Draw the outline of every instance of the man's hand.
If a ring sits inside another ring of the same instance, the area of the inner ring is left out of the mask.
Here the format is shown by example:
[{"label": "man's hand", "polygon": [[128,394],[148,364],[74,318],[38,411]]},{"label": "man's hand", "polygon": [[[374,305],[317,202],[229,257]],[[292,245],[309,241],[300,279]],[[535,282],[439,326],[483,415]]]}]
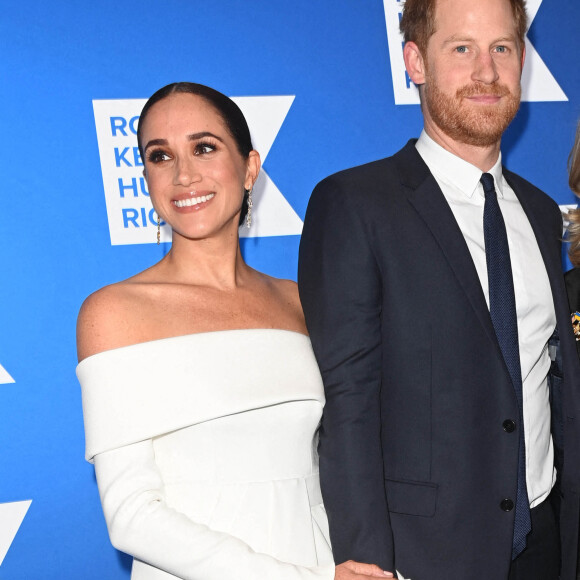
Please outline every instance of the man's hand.
[{"label": "man's hand", "polygon": [[390,572],[384,571],[374,564],[366,564],[349,560],[337,566],[335,572],[335,580],[368,580],[369,577],[392,578],[395,576]]}]

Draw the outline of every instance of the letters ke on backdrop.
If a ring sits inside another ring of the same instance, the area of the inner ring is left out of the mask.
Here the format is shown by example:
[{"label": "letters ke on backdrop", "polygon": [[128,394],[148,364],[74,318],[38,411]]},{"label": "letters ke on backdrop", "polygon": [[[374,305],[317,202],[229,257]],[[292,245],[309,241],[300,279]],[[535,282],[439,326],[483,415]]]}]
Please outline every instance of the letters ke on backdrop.
[{"label": "letters ke on backdrop", "polygon": [[[0,579],[100,578],[120,579],[129,578],[128,560],[114,551],[108,543],[91,468],[83,462],[81,452],[66,465],[68,477],[78,480],[77,497],[51,506],[43,492],[48,478],[58,487],[63,467],[50,473],[50,466],[41,464],[26,488],[34,491],[23,496],[18,486],[0,488]],[[179,73],[168,78],[156,73],[151,76],[164,79],[142,91],[143,79],[136,79],[129,90],[119,90],[114,82],[106,82],[104,91],[89,98],[82,112],[87,115],[92,101],[94,124],[77,138],[87,141],[95,166],[99,166],[102,180],[89,195],[103,196],[111,247],[133,246],[107,260],[122,258],[127,262],[127,275],[133,273],[132,261],[140,245],[156,243],[156,219],[150,203],[136,144],[136,122],[145,97],[165,83],[175,80],[198,80],[221,89],[234,71],[202,77],[192,75],[185,63]],[[231,81],[229,94],[271,95],[234,97],[248,119],[254,143],[265,161],[289,114],[308,109],[310,100],[320,93],[330,104],[337,99],[347,99],[350,88],[336,83],[329,88],[322,73],[320,78],[308,77],[309,87],[305,92],[303,82],[285,61],[275,66],[289,69],[281,82],[274,72],[255,71],[256,83],[262,83],[257,91],[236,90],[237,80]],[[538,40],[526,40],[527,60],[523,78],[523,100],[537,107],[546,124],[553,122],[546,117],[554,111],[561,112],[550,132],[560,131],[571,143],[574,120],[579,113],[577,96],[580,92],[576,58],[573,54],[548,67],[541,56],[551,42],[562,41],[538,35]],[[387,76],[390,62],[392,84],[380,96],[384,106],[397,106],[391,113],[393,120],[411,110],[416,120],[421,119],[418,104],[418,96],[404,69],[398,26],[401,4],[398,0],[385,0],[379,8],[385,19],[380,26],[389,55],[361,50],[366,57],[347,70],[352,82],[363,83],[379,69],[379,76]],[[286,198],[285,186],[275,184],[280,178],[280,169],[270,177],[267,162],[255,188],[255,221],[250,230],[240,229],[243,237],[255,238],[287,237],[289,251],[294,252],[302,226],[301,217]],[[370,26],[376,24],[378,0],[361,2],[356,0],[356,16],[350,14],[342,21],[326,18],[338,9],[329,1],[294,9],[323,24],[318,36],[338,34],[341,42],[348,42],[339,27]],[[36,394],[46,399],[42,406],[51,412],[51,391],[61,389],[64,383],[72,393],[69,413],[78,415],[80,395],[72,374],[74,366],[69,358],[69,366],[51,370],[53,374]],[[550,0],[527,0],[531,23],[538,16],[542,26],[573,21],[578,9]],[[25,365],[8,364],[0,359],[0,382],[3,389],[18,389],[26,385]],[[227,34],[239,35],[240,23],[224,20],[222,7],[205,7],[209,28],[230,30]],[[2,427],[21,436],[32,458],[37,442],[19,429],[16,417]],[[74,518],[74,504],[91,501],[88,516],[83,516],[82,529],[68,524]],[[416,135],[414,130],[394,125],[386,128],[394,142]],[[306,172],[333,166],[326,158],[308,159],[300,169]],[[561,188],[545,187],[563,207],[573,198]],[[194,2],[180,7],[188,13],[179,16],[185,20],[195,21],[200,5]],[[255,2],[263,8],[274,23],[278,17],[276,2]],[[121,60],[118,72],[112,60],[106,64],[120,79],[131,67],[127,60]],[[356,134],[357,129],[347,116],[336,121],[345,125],[345,136]],[[175,31],[167,25],[156,30],[161,39],[167,40]],[[34,555],[63,554],[67,556],[37,563]],[[114,263],[103,259],[102,283],[110,282],[106,275]],[[528,151],[532,144],[528,136],[517,144],[516,150]],[[84,240],[81,231],[71,233],[70,243],[82,245]],[[93,36],[91,50],[96,54],[103,49],[99,38]],[[73,288],[69,302],[76,308],[83,296],[76,295]],[[319,175],[300,193],[306,200]],[[56,83],[60,77],[59,63],[55,62],[51,71]],[[140,25],[119,19],[118,30]],[[301,38],[297,32],[296,43],[317,45],[311,38]],[[58,522],[54,532],[48,531],[43,519]],[[270,241],[259,240],[261,250],[267,257]],[[76,27],[75,15],[71,11],[65,26]],[[63,48],[68,40],[53,37],[49,40]],[[169,228],[162,228],[162,241],[170,241]],[[330,70],[336,65],[333,58],[320,67]],[[80,426],[74,436],[81,446],[83,434]],[[304,57],[303,69],[313,68],[314,64]],[[33,106],[42,108],[45,102],[39,96]],[[151,29],[142,28],[135,34],[146,36]],[[329,156],[333,155],[331,142],[324,144]],[[563,90],[558,81],[568,80],[567,91]],[[570,84],[569,74],[576,69],[575,80]],[[296,51],[291,45],[287,51],[295,58]],[[530,153],[530,169],[534,163],[534,153]],[[46,432],[46,439],[54,438],[54,433]],[[384,152],[376,147],[375,158]],[[61,320],[51,320],[50,324],[59,325]],[[350,158],[342,167],[356,162]],[[294,142],[296,150],[304,143]],[[97,254],[103,248],[90,248]],[[385,154],[395,152],[392,145]],[[163,61],[155,65],[163,70]],[[268,74],[278,80],[268,81]],[[135,5],[136,12],[144,9]]]}]

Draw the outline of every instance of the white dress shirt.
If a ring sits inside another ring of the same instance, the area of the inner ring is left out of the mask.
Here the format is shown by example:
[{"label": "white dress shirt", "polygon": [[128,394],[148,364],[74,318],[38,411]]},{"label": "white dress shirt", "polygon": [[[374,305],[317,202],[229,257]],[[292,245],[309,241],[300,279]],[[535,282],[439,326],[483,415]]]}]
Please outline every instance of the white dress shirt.
[{"label": "white dress shirt", "polygon": [[[549,495],[555,480],[554,456],[550,425],[550,412],[547,376],[550,365],[547,342],[555,329],[556,321],[552,294],[547,273],[533,230],[517,197],[503,176],[500,153],[497,162],[488,172],[493,176],[499,204],[506,226],[515,291],[520,356],[523,386],[523,407],[526,454],[526,478],[530,507],[538,505]],[[438,144],[423,131],[415,147],[438,183],[452,211],[464,237],[474,263],[489,309],[489,292],[483,226],[484,194],[480,181],[482,170],[451,153]]]}]

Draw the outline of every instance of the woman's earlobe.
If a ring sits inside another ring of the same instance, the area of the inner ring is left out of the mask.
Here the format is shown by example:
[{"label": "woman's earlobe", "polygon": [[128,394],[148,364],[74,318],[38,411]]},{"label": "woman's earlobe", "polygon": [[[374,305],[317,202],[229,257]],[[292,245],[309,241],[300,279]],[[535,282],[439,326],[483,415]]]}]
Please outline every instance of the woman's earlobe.
[{"label": "woman's earlobe", "polygon": [[253,150],[249,153],[248,162],[248,167],[250,174],[251,180],[250,187],[246,187],[246,189],[252,189],[256,182],[261,168],[261,161],[258,151]]}]

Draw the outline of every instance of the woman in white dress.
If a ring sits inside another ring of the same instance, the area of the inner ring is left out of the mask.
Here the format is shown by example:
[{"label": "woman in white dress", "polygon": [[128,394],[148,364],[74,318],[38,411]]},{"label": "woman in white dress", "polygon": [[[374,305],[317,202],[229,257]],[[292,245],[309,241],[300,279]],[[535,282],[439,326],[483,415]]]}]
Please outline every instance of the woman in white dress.
[{"label": "woman in white dress", "polygon": [[145,105],[139,123],[138,140],[151,199],[158,216],[173,228],[173,247],[159,263],[129,279],[101,289],[86,300],[78,317],[78,375],[82,388],[87,460],[94,462],[103,509],[113,546],[134,556],[132,580],[186,579],[191,580],[361,580],[370,576],[392,577],[374,565],[349,562],[334,567],[319,485],[316,434],[324,402],[323,388],[307,335],[295,283],[262,275],[245,264],[239,248],[238,226],[251,217],[251,191],[260,171],[260,157],[253,149],[247,124],[237,105],[216,90],[192,83],[176,83],[157,91]]}]

